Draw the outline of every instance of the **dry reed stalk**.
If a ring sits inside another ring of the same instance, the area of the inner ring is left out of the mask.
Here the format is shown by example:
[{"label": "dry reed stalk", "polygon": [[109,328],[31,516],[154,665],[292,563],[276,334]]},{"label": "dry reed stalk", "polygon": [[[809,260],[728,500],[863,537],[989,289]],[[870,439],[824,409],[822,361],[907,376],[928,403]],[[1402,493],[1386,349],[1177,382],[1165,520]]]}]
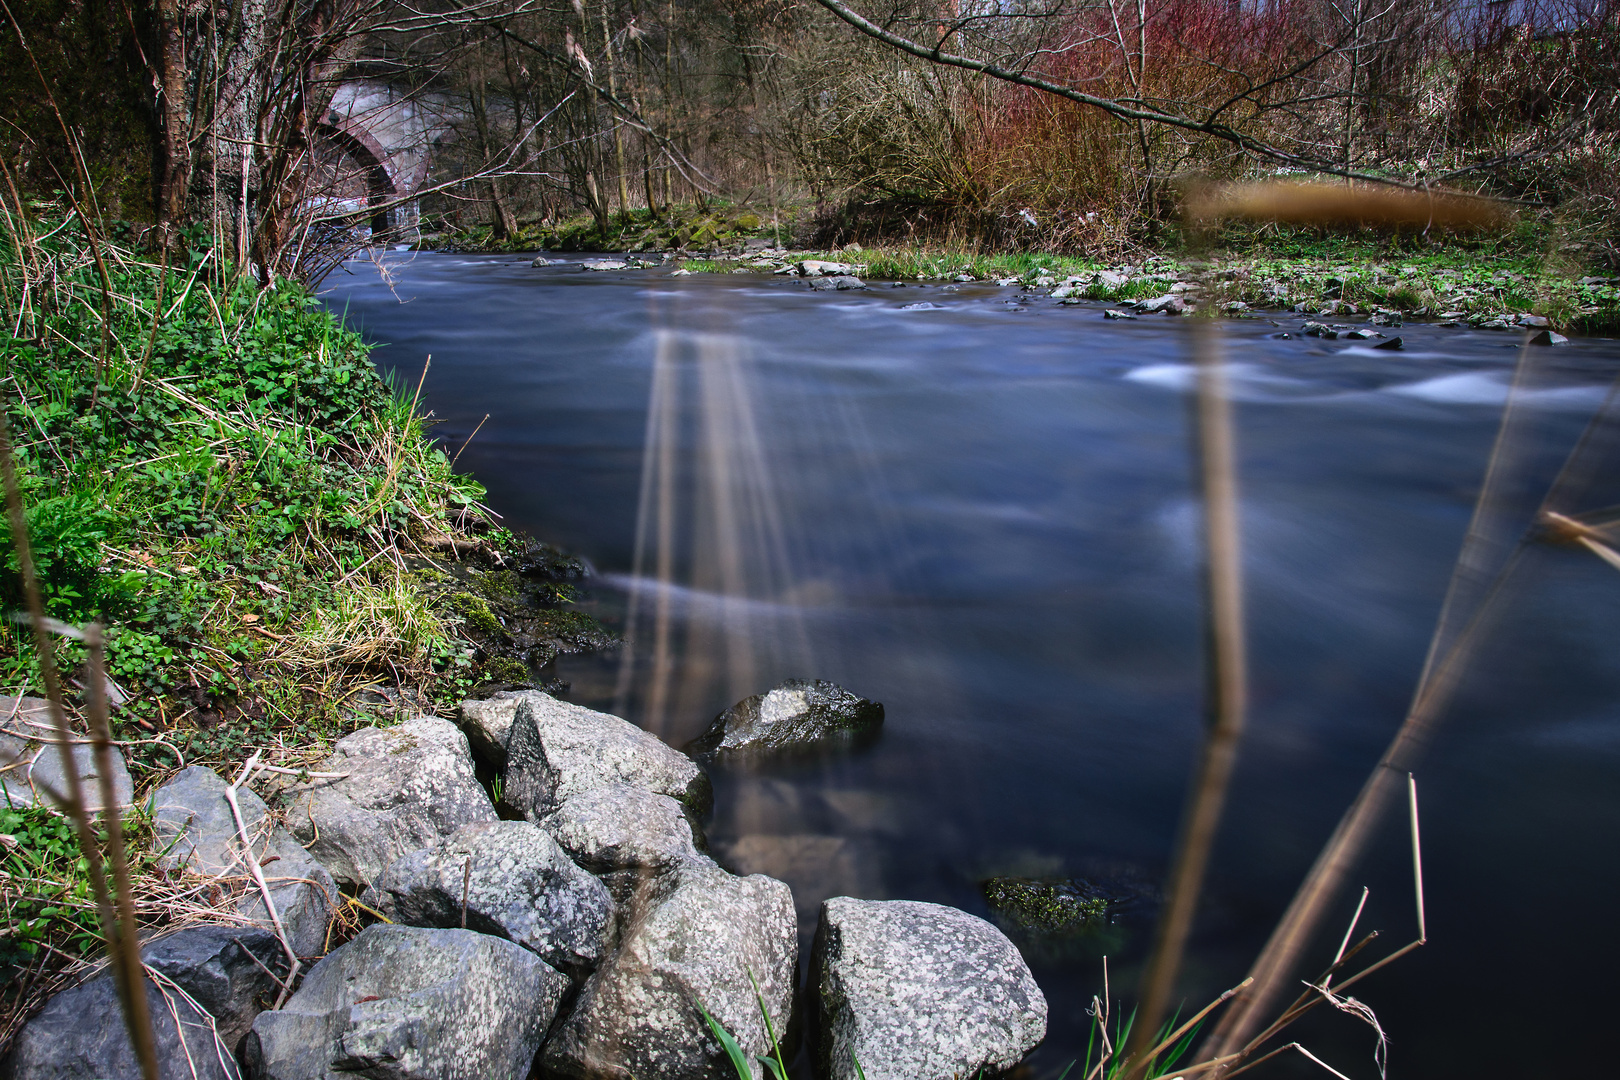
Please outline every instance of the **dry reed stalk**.
[{"label": "dry reed stalk", "polygon": [[[108,955],[114,968],[124,1022],[145,1080],[159,1080],[155,1044],[140,962],[135,919],[131,907],[123,902],[116,914],[100,860],[96,834],[86,804],[72,748],[72,734],[67,721],[51,637],[29,541],[26,517],[17,481],[8,420],[0,408],[0,478],[4,487],[13,543],[16,547],[41,675],[55,728],[67,792],[48,792],[64,808],[73,820],[97,907]],[[111,831],[119,813],[110,791],[110,769],[103,767],[103,815]]]},{"label": "dry reed stalk", "polygon": [[1465,232],[1498,229],[1510,224],[1511,216],[1500,202],[1482,197],[1365,185],[1289,182],[1269,182],[1225,187],[1196,194],[1188,201],[1187,216],[1196,223],[1232,218],[1261,222],[1334,228],[1358,228],[1363,227],[1437,229]]},{"label": "dry reed stalk", "polygon": [[1463,626],[1448,644],[1443,637],[1470,589],[1478,587],[1473,574],[1486,541],[1485,520],[1501,484],[1515,400],[1525,375],[1527,352],[1523,351],[1476,505],[1414,696],[1404,721],[1318,857],[1250,972],[1255,984],[1220,1020],[1203,1048],[1205,1057],[1216,1058],[1236,1054],[1254,1032],[1260,1014],[1269,1008],[1325,914],[1328,905],[1406,777],[1460,681],[1467,659],[1488,623],[1503,584],[1517,565],[1526,545],[1522,539],[1476,601]]},{"label": "dry reed stalk", "polygon": [[[1460,679],[1466,659],[1484,627],[1502,586],[1524,549],[1522,540],[1481,594],[1474,573],[1487,540],[1487,520],[1506,467],[1506,450],[1518,392],[1526,376],[1528,349],[1523,349],[1476,504],[1414,697],[1405,720],[1309,872],[1250,972],[1253,982],[1217,1024],[1199,1054],[1206,1061],[1235,1062],[1259,1045],[1250,1038],[1297,962],[1349,870],[1413,762]],[[1413,223],[1420,209],[1429,225],[1438,221],[1444,205],[1437,196],[1340,185],[1264,184],[1236,190],[1238,194],[1194,199],[1188,217],[1207,228],[1220,217],[1247,214],[1277,222],[1313,215],[1318,223],[1370,222]],[[1506,220],[1487,200],[1471,200],[1478,211],[1457,204],[1455,223],[1470,222],[1477,228]],[[1475,604],[1459,633],[1448,643],[1444,637],[1458,611],[1470,600]],[[1374,966],[1380,967],[1413,948],[1415,944]]]},{"label": "dry reed stalk", "polygon": [[1153,1046],[1179,970],[1226,797],[1243,728],[1247,689],[1240,537],[1235,455],[1231,411],[1215,323],[1203,318],[1194,323],[1198,382],[1195,406],[1198,458],[1205,513],[1207,564],[1205,569],[1208,673],[1208,729],[1187,806],[1165,905],[1158,924],[1154,949],[1147,966],[1127,1050],[1127,1078],[1145,1076],[1160,1049]]}]

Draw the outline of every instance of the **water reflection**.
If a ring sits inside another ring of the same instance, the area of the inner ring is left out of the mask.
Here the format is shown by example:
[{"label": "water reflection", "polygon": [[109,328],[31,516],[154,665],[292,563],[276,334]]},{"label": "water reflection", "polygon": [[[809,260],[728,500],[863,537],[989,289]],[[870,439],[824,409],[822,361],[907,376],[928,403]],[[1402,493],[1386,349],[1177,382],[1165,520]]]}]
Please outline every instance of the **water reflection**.
[{"label": "water reflection", "polygon": [[[434,353],[425,395],[453,446],[492,416],[462,457],[510,523],[586,554],[603,572],[585,606],[633,638],[629,657],[563,659],[572,701],[622,713],[680,746],[724,708],[787,677],[829,678],[887,707],[881,742],[848,756],[716,775],[715,851],[729,866],[786,875],[805,920],[827,894],[936,900],[987,914],[978,884],[984,877],[1070,875],[1155,883],[1169,850],[1200,723],[1197,507],[1188,483],[1184,329],[1177,320],[1107,322],[1095,308],[1036,303],[1013,315],[992,288],[878,290],[834,302],[778,279],[585,274],[512,260],[416,258],[392,292],[356,278],[333,301],[390,344],[377,359],[415,372]],[[1408,351],[1385,353],[1297,337],[1301,316],[1227,326],[1239,425],[1255,711],[1183,986],[1202,1002],[1240,979],[1310,862],[1406,711],[1479,486],[1517,348],[1515,336],[1403,327]],[[1591,853],[1620,844],[1616,700],[1620,700],[1620,582],[1590,553],[1538,546],[1422,767],[1431,946],[1365,988],[1394,1041],[1394,1071],[1443,1076],[1487,1046],[1501,1075],[1560,1075],[1604,1063],[1602,971],[1620,961],[1610,908],[1620,869]],[[1519,487],[1533,510],[1620,359],[1615,343],[1581,342],[1548,353],[1526,398]],[[1053,1016],[1035,1074],[1052,1078],[1085,1049],[1087,1003],[1100,986],[1099,957],[1082,951],[1036,964]],[[1403,940],[1411,921],[1410,860],[1402,837],[1379,838],[1351,886],[1373,886],[1365,923]],[[1516,1008],[1524,1028],[1572,1032],[1551,1045],[1500,1039],[1494,1014],[1455,989],[1561,986]],[[1360,1032],[1300,1033],[1330,1060],[1369,1066]],[[1118,992],[1132,983],[1142,938],[1128,925],[1105,948]],[[1620,501],[1620,493],[1593,490],[1568,504],[1572,512]],[[943,306],[902,312],[923,297]]]},{"label": "water reflection", "polygon": [[736,337],[660,330],[656,333],[635,539],[615,704],[619,715],[637,714],[648,729],[668,737],[671,715],[688,717],[708,702],[716,685],[734,700],[758,692],[762,666],[815,670],[814,659],[794,592],[798,582],[775,475],[761,434],[748,346]]}]

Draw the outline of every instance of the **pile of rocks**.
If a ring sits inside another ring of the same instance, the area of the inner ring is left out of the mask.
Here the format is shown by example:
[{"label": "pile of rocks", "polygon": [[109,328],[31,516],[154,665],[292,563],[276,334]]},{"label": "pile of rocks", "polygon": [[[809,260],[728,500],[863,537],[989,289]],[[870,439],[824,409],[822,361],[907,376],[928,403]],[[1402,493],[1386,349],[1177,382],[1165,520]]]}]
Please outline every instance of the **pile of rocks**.
[{"label": "pile of rocks", "polygon": [[[537,1064],[547,1075],[679,1080],[734,1075],[704,1015],[726,1027],[750,1056],[769,1053],[772,1035],[796,1034],[798,935],[789,886],[765,875],[733,876],[709,858],[699,820],[712,799],[708,778],[691,759],[620,718],[523,690],[463,704],[461,726],[431,716],[351,734],[305,779],[291,784],[283,826],[248,789],[237,793],[245,830],[239,830],[226,798],[227,782],[205,768],[188,768],[155,792],[157,842],[169,867],[217,880],[242,878],[258,862],[283,931],[278,936],[260,890],[248,889],[216,925],[185,928],[145,947],[163,1076],[320,1080],[336,1077],[524,1079]],[[819,1061],[826,1076],[898,1080],[938,1080],[1012,1066],[1045,1035],[1046,1003],[1012,943],[984,920],[938,905],[836,898],[822,905],[810,992],[820,1013]],[[110,977],[103,975],[54,998],[17,1038],[4,1073],[15,1078],[137,1076]],[[865,725],[881,718],[881,710],[829,684],[794,684],[778,695],[814,707],[815,717],[774,719],[825,738],[831,708],[861,709]],[[336,918],[344,907],[382,918],[328,953]],[[474,753],[501,779],[499,807],[476,778]],[[293,991],[288,945],[308,967]],[[722,716],[759,725],[757,703]]]}]

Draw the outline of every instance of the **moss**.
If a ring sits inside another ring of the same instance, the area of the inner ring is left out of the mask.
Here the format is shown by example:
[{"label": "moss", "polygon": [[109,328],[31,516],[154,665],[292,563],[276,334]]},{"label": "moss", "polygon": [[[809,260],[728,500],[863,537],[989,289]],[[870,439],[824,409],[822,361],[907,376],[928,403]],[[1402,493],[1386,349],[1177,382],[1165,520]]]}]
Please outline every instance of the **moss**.
[{"label": "moss", "polygon": [[468,583],[476,594],[488,600],[505,600],[516,599],[520,594],[520,582],[517,574],[508,570],[481,572],[475,573],[470,576]]},{"label": "moss", "polygon": [[1080,932],[1106,922],[1109,915],[1109,901],[1100,889],[1079,879],[1037,879],[1011,877],[990,879],[982,885],[987,902],[1003,919],[1020,929],[1045,935],[1065,935]]},{"label": "moss", "polygon": [[734,230],[750,232],[758,230],[761,225],[761,220],[756,214],[748,212],[735,216],[730,223]]},{"label": "moss", "polygon": [[509,683],[526,683],[532,681],[532,675],[528,667],[520,661],[510,657],[499,656],[491,658],[484,663],[482,670],[487,679],[492,682]]},{"label": "moss", "polygon": [[503,632],[503,626],[485,599],[470,592],[459,592],[449,595],[448,604],[452,611],[463,619],[465,626],[477,634],[488,637],[499,637]]}]

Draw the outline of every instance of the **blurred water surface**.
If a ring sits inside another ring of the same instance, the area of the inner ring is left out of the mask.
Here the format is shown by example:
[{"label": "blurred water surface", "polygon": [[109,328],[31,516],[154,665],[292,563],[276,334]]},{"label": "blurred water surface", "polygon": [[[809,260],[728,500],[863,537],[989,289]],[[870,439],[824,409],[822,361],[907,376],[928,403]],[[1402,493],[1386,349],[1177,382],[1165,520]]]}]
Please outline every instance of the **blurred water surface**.
[{"label": "blurred water surface", "polygon": [[[719,770],[712,843],[727,866],[789,880],[807,933],[825,896],[928,899],[987,913],[978,882],[993,874],[1079,875],[1149,894],[1162,876],[1200,733],[1199,510],[1189,481],[1187,327],[1179,320],[1104,321],[1100,305],[1066,305],[980,284],[816,293],[780,277],[581,272],[575,262],[536,269],[517,257],[396,254],[329,280],[326,301],[380,345],[374,359],[413,382],[432,353],[423,396],[452,452],[489,416],[460,456],[509,523],[585,555],[598,571],[586,608],[631,639],[619,653],[557,662],[573,701],[617,711],[680,746],[732,702],[789,677],[828,678],[886,705],[882,739],[850,753],[755,771]],[[1194,1008],[1236,981],[1405,712],[1480,482],[1518,351],[1518,335],[1405,326],[1403,352],[1294,336],[1304,316],[1230,322],[1223,333],[1237,410],[1253,688],[1251,724],[1182,986]],[[1523,564],[1421,770],[1431,945],[1356,988],[1391,1033],[1390,1076],[1555,1076],[1607,1063],[1620,828],[1620,574],[1580,551],[1538,547]],[[1556,471],[1620,366],[1620,342],[1589,340],[1540,355],[1513,446],[1527,508]],[[1083,1048],[1106,953],[1115,992],[1127,992],[1147,945],[1151,903],[1107,932],[1030,958],[1053,1007],[1048,1040],[1030,1062],[1037,1076],[1054,1076]],[[1364,923],[1393,947],[1413,936],[1409,851],[1396,819],[1352,878],[1373,890]],[[1350,1076],[1375,1076],[1370,1030],[1337,1016],[1301,1026],[1303,1041]],[[1314,955],[1325,964],[1344,925],[1337,923]]]}]

